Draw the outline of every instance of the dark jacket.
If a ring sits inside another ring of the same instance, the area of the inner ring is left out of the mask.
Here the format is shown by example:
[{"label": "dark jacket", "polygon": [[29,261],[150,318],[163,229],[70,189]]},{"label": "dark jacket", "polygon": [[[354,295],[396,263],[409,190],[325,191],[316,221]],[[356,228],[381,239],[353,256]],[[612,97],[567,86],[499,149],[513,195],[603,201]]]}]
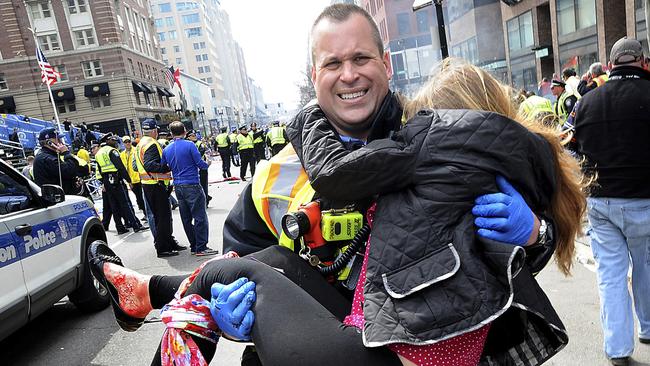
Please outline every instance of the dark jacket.
[{"label": "dark jacket", "polygon": [[[33,174],[35,183],[40,186],[44,184],[49,184],[60,185],[59,174],[59,168],[58,164],[59,158],[57,153],[44,147],[36,154],[33,166]],[[79,194],[79,188],[76,184],[79,171],[79,164],[69,151],[61,155],[64,159],[60,162],[61,170],[61,174],[62,188],[66,194]]]},{"label": "dark jacket", "polygon": [[545,295],[533,277],[523,247],[479,239],[476,235],[471,212],[476,196],[498,191],[495,180],[497,174],[505,176],[518,190],[535,213],[547,212],[555,187],[554,159],[551,148],[543,138],[530,132],[520,124],[495,113],[460,110],[423,111],[389,139],[376,140],[353,152],[346,149],[319,108],[315,106],[301,119],[297,118],[286,130],[315,190],[329,199],[352,200],[379,194],[372,232],[364,295],[364,345],[374,347],[393,343],[430,344],[468,332],[491,323],[490,339],[482,358],[483,363],[537,365],[558,352],[568,341],[564,327]]},{"label": "dark jacket", "polygon": [[586,167],[590,173],[597,173],[597,183],[590,192],[593,197],[641,198],[650,198],[650,149],[648,144],[650,140],[650,73],[642,69],[629,66],[620,66],[612,70],[608,82],[590,92],[581,99],[576,108],[574,122],[575,127],[576,151],[586,157]]}]

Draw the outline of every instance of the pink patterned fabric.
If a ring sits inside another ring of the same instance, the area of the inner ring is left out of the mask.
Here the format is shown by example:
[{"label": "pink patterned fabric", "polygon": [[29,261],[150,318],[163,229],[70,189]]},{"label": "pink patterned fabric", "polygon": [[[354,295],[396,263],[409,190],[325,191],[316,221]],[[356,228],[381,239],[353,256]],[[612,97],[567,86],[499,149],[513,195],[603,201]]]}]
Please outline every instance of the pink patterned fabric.
[{"label": "pink patterned fabric", "polygon": [[[480,359],[490,326],[489,324],[477,330],[460,335],[434,344],[422,346],[416,346],[400,343],[386,346],[399,355],[419,366],[476,366]],[[371,238],[369,238],[366,247],[362,268],[354,295],[351,313],[344,320],[344,324],[362,329],[364,325],[363,306],[364,299],[363,288],[366,278],[366,272]],[[367,219],[372,224],[375,206],[374,205],[368,210]]]},{"label": "pink patterned fabric", "polygon": [[183,297],[185,293],[201,270],[210,262],[228,258],[238,258],[237,252],[229,252],[223,255],[213,258],[203,263],[187,278],[181,284],[172,301],[161,309],[161,318],[166,327],[161,344],[161,365],[166,366],[208,366],[208,365],[191,335],[208,340],[216,344],[220,335],[219,329],[210,312],[210,302],[195,294]]}]

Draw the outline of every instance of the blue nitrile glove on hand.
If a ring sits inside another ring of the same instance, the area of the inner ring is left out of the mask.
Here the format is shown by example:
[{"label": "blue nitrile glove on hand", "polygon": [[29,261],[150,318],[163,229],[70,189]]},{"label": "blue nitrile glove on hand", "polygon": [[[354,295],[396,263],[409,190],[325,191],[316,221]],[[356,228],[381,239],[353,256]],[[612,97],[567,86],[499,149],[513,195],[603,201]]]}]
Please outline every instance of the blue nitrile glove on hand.
[{"label": "blue nitrile glove on hand", "polygon": [[250,309],[256,298],[255,283],[245,278],[240,278],[228,285],[218,283],[214,283],[211,288],[211,294],[210,311],[221,331],[232,338],[243,340],[250,340],[250,332],[254,322],[254,314]]},{"label": "blue nitrile glove on hand", "polygon": [[525,245],[529,239],[534,226],[534,214],[528,206],[522,196],[510,185],[505,178],[501,176],[496,177],[497,186],[501,192],[479,196],[476,200],[472,212],[476,217],[474,222],[478,229],[479,236],[497,241],[518,245]]}]

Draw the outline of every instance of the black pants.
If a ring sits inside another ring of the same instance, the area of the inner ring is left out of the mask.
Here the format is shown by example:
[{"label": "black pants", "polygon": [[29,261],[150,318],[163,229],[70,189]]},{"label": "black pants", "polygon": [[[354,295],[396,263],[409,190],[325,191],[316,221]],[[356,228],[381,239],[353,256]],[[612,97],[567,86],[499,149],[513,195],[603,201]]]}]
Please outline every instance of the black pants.
[{"label": "black pants", "polygon": [[[107,195],[104,191],[103,196],[103,203],[102,220],[102,224],[105,230],[108,230],[112,218],[115,218],[116,221],[121,219],[114,217],[111,205]],[[116,224],[116,228],[119,227],[124,227],[123,223],[120,220],[120,224]]]},{"label": "black pants", "polygon": [[275,144],[277,145],[273,145],[271,149],[272,151],[272,156],[274,156],[278,154],[286,145],[287,144]]},{"label": "black pants", "polygon": [[240,166],[240,160],[238,152],[235,145],[232,145],[231,150],[231,160],[233,165],[236,166]]},{"label": "black pants", "polygon": [[266,159],[265,152],[265,145],[263,142],[261,143],[254,144],[255,157],[257,164],[262,159]]},{"label": "black pants", "polygon": [[254,151],[253,149],[245,149],[239,151],[240,159],[241,157],[240,177],[244,179],[247,167],[250,163],[251,178],[255,173],[255,163],[256,165]]},{"label": "black pants", "polygon": [[142,184],[140,183],[132,183],[132,190],[135,196],[136,196],[136,200],[138,208],[143,212],[145,212],[144,201],[143,193],[142,188]]},{"label": "black pants", "polygon": [[[209,300],[211,285],[216,282],[227,284],[245,276],[256,283],[257,300],[253,307],[255,319],[251,335],[263,365],[363,365],[394,366],[402,365],[396,355],[385,347],[368,348],[363,345],[361,334],[356,328],[343,325],[341,321],[350,312],[350,302],[339,293],[319,274],[302,259],[286,248],[274,246],[240,259],[230,259],[211,262],[198,275],[186,294],[197,294]],[[152,305],[157,309],[170,301],[181,282],[187,276],[153,276],[148,287]],[[215,344],[194,337],[208,364],[214,356]],[[151,364],[160,366],[160,347]]]},{"label": "black pants", "polygon": [[227,148],[218,148],[218,151],[222,161],[222,169],[224,178],[231,177],[230,167],[231,165],[231,153],[230,148],[225,147]]},{"label": "black pants", "polygon": [[208,200],[212,198],[208,193],[208,172],[207,168],[206,170],[201,169],[200,171],[199,169],[199,174],[200,184],[204,192],[204,194],[206,198],[206,205],[207,207]]},{"label": "black pants", "polygon": [[127,195],[126,188],[117,176],[113,178],[114,183],[110,183],[109,175],[107,174],[103,176],[106,197],[110,202],[111,209],[116,222],[117,231],[124,231],[126,230],[122,222],[122,220],[131,227],[135,229],[142,226],[139,220],[135,216],[131,207],[130,201]]},{"label": "black pants", "polygon": [[172,251],[174,244],[172,237],[172,215],[169,200],[169,194],[167,186],[160,184],[143,184],[144,195],[148,205],[154,217],[156,231],[154,241],[157,253]]}]

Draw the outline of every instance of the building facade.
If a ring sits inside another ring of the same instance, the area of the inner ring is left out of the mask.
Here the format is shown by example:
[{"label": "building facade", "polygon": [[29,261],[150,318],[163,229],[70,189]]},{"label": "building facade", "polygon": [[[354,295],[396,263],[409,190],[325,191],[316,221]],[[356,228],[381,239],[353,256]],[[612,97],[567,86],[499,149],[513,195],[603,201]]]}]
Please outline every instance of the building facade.
[{"label": "building facade", "polygon": [[640,40],[647,52],[646,29],[643,8],[643,0],[508,0],[502,2],[501,9],[507,61],[510,71],[508,77],[514,87],[535,91],[540,80],[559,75],[564,68],[573,67],[579,75],[586,72],[593,62],[607,63],[612,45],[620,38],[624,36],[634,37]]},{"label": "building facade", "polygon": [[390,86],[394,90],[409,95],[418,90],[426,81],[436,63],[441,60],[441,55],[438,38],[438,31],[434,7],[428,7],[416,12],[411,11],[412,2],[396,0],[362,0],[361,5],[373,18],[378,26],[385,50],[390,51],[391,63],[393,73]]},{"label": "building facade", "polygon": [[61,120],[67,119],[75,123],[96,124],[102,132],[112,132],[123,134],[139,130],[139,120],[173,112],[171,92],[162,72],[163,67],[150,16],[148,0],[67,0],[12,0],[0,2],[0,13],[4,15],[0,30],[4,36],[0,38],[0,112],[21,114],[49,120],[54,116],[47,89],[41,80],[40,70],[35,55],[35,43],[39,44],[49,62],[61,75],[59,81],[52,85],[52,94]]}]

